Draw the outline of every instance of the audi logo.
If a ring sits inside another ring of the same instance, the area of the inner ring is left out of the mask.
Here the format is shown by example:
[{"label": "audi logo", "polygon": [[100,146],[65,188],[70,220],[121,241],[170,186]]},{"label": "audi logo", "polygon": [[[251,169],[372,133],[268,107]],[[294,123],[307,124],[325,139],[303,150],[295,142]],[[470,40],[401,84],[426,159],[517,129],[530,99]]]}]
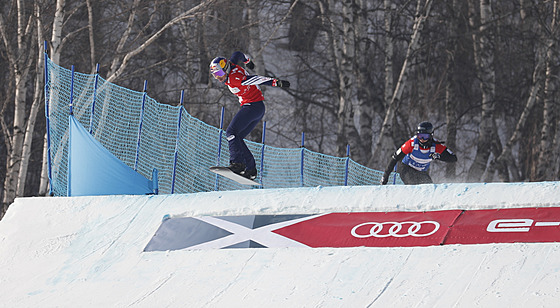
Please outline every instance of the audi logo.
[{"label": "audi logo", "polygon": [[[368,222],[357,225],[351,229],[351,235],[357,238],[363,238],[374,237],[378,238],[395,237],[399,238],[408,236],[417,237],[424,237],[432,235],[439,230],[440,224],[436,221],[424,221],[420,222],[408,221],[403,222]],[[358,229],[363,232],[365,226],[371,226],[368,233],[362,232],[358,233]],[[426,232],[425,228],[422,230],[424,225],[430,225],[429,232]],[[405,233],[399,233],[406,225],[409,225]],[[389,227],[387,231],[383,232],[384,226],[388,226]]]}]

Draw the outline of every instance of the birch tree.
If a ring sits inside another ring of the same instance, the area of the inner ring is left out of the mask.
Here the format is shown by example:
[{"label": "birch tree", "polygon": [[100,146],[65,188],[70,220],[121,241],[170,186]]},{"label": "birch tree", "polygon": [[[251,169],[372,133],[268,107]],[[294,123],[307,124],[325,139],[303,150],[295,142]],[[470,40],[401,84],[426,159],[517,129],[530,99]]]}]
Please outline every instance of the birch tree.
[{"label": "birch tree", "polygon": [[27,122],[26,103],[28,98],[27,85],[31,77],[30,72],[34,66],[34,58],[36,54],[28,51],[36,49],[36,27],[34,26],[33,9],[29,9],[25,4],[23,0],[17,0],[15,3],[16,13],[15,20],[6,20],[2,14],[0,14],[0,35],[7,59],[10,72],[14,81],[13,114],[10,115],[13,119],[12,125],[2,125],[3,133],[8,142],[6,142],[8,155],[6,169],[6,177],[4,183],[4,193],[2,201],[2,208],[0,212],[0,216],[3,216],[8,207],[16,197],[19,173],[22,166],[23,148],[25,137],[25,130]]},{"label": "birch tree", "polygon": [[540,135],[539,157],[537,165],[536,180],[550,180],[554,179],[554,147],[553,147],[558,116],[556,112],[558,102],[556,98],[558,86],[558,68],[557,61],[558,57],[556,56],[558,43],[557,41],[560,31],[558,24],[560,0],[553,1],[553,13],[551,23],[546,32],[547,36],[546,43],[546,62],[543,105],[543,120]]},{"label": "birch tree", "polygon": [[492,31],[492,19],[491,2],[488,0],[477,0],[473,1],[469,1],[470,15],[469,21],[473,32],[473,46],[475,62],[477,68],[481,93],[481,112],[478,138],[476,143],[477,149],[474,161],[468,172],[467,181],[479,181],[485,172],[492,149],[496,149],[496,143],[500,141],[497,135],[494,115],[495,103],[495,86],[494,49]]},{"label": "birch tree", "polygon": [[[337,126],[337,154],[345,157],[347,144],[349,139],[358,140],[355,136],[357,132],[352,124],[354,116],[353,102],[356,98],[355,87],[356,80],[354,72],[355,66],[353,60],[355,56],[355,37],[353,21],[352,0],[345,0],[340,3],[341,7],[341,17],[342,23],[340,33],[338,30],[336,20],[339,18],[334,17],[335,1],[329,0],[322,4],[322,14],[327,17],[329,30],[330,41],[337,79],[337,96],[338,101],[337,116],[338,121]],[[354,135],[353,137],[349,138],[350,135]]]},{"label": "birch tree", "polygon": [[31,155],[32,142],[35,129],[35,125],[38,113],[42,104],[43,93],[42,88],[43,70],[44,64],[43,49],[40,47],[44,40],[40,29],[43,29],[39,4],[35,1],[34,6],[34,20],[36,23],[36,28],[37,30],[35,50],[37,54],[37,58],[35,72],[37,72],[34,79],[33,101],[27,118],[24,140],[22,147],[22,161],[18,175],[16,196],[23,196],[25,191],[29,162]]},{"label": "birch tree", "polygon": [[[524,25],[522,26],[527,29],[535,27],[536,32],[532,32],[540,37],[540,41],[546,43],[537,45],[534,55],[534,66],[532,74],[531,85],[528,97],[520,114],[514,130],[501,152],[496,158],[494,163],[490,165],[488,173],[494,173],[494,169],[498,171],[499,179],[505,182],[524,180],[524,176],[521,170],[519,160],[513,152],[516,144],[527,138],[526,133],[529,123],[531,115],[535,110],[540,101],[539,96],[544,96],[544,100],[553,100],[553,92],[552,72],[553,52],[556,41],[554,34],[557,29],[557,1],[555,1],[551,26],[548,31],[544,29],[545,25],[539,27]],[[549,167],[554,165],[551,162],[554,156],[548,149],[552,149],[550,137],[545,135],[543,139],[548,140],[540,145],[539,154],[540,170],[537,172],[544,178],[545,173],[553,176],[554,170]],[[542,129],[545,129],[544,133],[549,135],[550,123],[555,121],[549,118],[554,112],[544,116]],[[524,23],[529,23],[525,6],[522,6],[521,16]],[[554,107],[549,106],[542,109],[545,114],[550,110],[554,110]],[[549,156],[541,156],[542,150]],[[544,90],[545,95],[540,95],[547,86],[549,90]]]},{"label": "birch tree", "polygon": [[204,0],[199,4],[175,17],[166,23],[151,35],[142,39],[140,43],[138,43],[133,47],[127,43],[131,38],[131,30],[137,14],[139,0],[135,0],[130,11],[127,25],[116,47],[115,56],[111,63],[108,75],[106,79],[109,82],[113,82],[119,78],[125,71],[130,63],[131,59],[138,55],[154,42],[168,29],[186,19],[191,19],[206,13],[206,12],[210,6],[220,1],[218,0]]},{"label": "birch tree", "polygon": [[[465,73],[457,66],[457,61],[461,56],[461,50],[465,42],[460,36],[461,23],[464,12],[462,0],[452,0],[452,6],[454,14],[450,16],[448,31],[449,42],[448,43],[449,49],[446,54],[446,67],[445,71],[447,75],[447,80],[445,88],[445,116],[447,125],[446,128],[447,135],[446,144],[450,149],[457,149],[457,131],[458,127],[457,120],[457,107],[465,102],[463,97],[456,92],[461,82],[461,75]],[[456,164],[446,164],[446,178],[450,179],[454,179],[456,175]]]},{"label": "birch tree", "polygon": [[354,59],[354,71],[357,77],[357,103],[355,117],[357,117],[357,130],[358,138],[353,144],[357,151],[353,151],[352,158],[356,161],[362,164],[368,163],[369,158],[372,153],[373,134],[374,96],[369,75],[374,69],[375,65],[368,60],[369,54],[370,56],[367,18],[368,6],[369,1],[363,0],[358,0],[353,7],[354,23],[354,31],[356,51]]},{"label": "birch tree", "polygon": [[375,150],[372,158],[375,163],[370,165],[379,166],[386,162],[395,149],[391,133],[396,111],[399,107],[402,95],[409,80],[409,72],[410,64],[414,56],[414,51],[418,49],[419,45],[421,31],[427,18],[429,16],[433,1],[431,0],[419,0],[416,11],[416,19],[413,26],[413,30],[410,42],[408,46],[404,62],[390,102],[386,110],[380,133],[376,142]]}]

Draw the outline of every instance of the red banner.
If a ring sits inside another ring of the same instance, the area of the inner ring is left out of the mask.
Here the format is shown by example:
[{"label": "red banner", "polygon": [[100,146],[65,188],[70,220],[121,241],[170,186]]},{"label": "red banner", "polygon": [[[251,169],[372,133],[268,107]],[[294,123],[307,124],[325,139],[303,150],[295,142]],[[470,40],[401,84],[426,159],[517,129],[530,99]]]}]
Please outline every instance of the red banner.
[{"label": "red banner", "polygon": [[357,213],[335,213],[327,214],[274,230],[273,232],[312,247],[357,247],[361,246],[374,247],[398,247],[438,245],[442,244],[449,227],[461,213],[461,210],[448,210],[446,211],[418,212]]},{"label": "red banner", "polygon": [[509,209],[487,210],[470,210],[464,212],[450,229],[445,244],[472,244],[495,243],[534,242],[560,242],[560,208],[525,208]]},{"label": "red banner", "polygon": [[267,247],[273,248],[290,247],[400,247],[427,246],[454,244],[477,244],[527,242],[560,242],[560,206],[551,208],[528,208],[477,210],[453,210],[422,212],[389,212],[383,213],[367,212],[290,215],[272,215],[184,217],[165,219],[144,251],[187,249],[256,248]]}]

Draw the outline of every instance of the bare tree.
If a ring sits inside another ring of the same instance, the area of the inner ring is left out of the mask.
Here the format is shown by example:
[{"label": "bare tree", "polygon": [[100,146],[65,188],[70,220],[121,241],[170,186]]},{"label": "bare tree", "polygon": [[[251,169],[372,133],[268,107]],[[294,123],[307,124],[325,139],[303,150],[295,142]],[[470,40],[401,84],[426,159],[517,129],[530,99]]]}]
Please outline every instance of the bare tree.
[{"label": "bare tree", "polygon": [[116,50],[116,56],[113,58],[108,75],[106,79],[108,82],[112,82],[118,79],[123,73],[126,70],[131,59],[136,56],[144,50],[164,33],[168,29],[185,19],[194,18],[205,13],[211,5],[212,5],[219,0],[207,0],[203,1],[198,5],[175,17],[166,23],[153,34],[145,38],[135,47],[128,46],[129,49],[125,52],[126,43],[130,38],[131,34],[132,24],[135,20],[137,12],[139,0],[135,0],[129,15],[128,24],[118,43]]},{"label": "bare tree", "polygon": [[476,155],[467,177],[467,181],[479,181],[486,170],[491,151],[497,149],[496,144],[499,140],[497,133],[494,114],[495,104],[495,86],[494,49],[493,44],[494,38],[492,34],[492,13],[490,0],[477,0],[475,1],[469,1],[470,11],[470,24],[473,30],[473,46],[475,61],[480,81],[480,87],[482,96],[481,101],[482,107]]},{"label": "bare tree", "polygon": [[36,23],[37,34],[36,36],[37,42],[34,49],[36,50],[37,54],[36,70],[37,74],[34,79],[33,101],[28,115],[27,116],[27,125],[26,123],[24,142],[22,148],[22,156],[20,168],[18,175],[18,179],[16,195],[19,196],[23,196],[24,194],[27,177],[29,162],[31,155],[32,142],[35,129],[35,124],[40,107],[42,104],[43,93],[42,88],[43,82],[42,82],[44,62],[43,50],[40,46],[44,40],[41,31],[42,27],[40,7],[36,1],[34,4],[34,19]]},{"label": "bare tree", "polygon": [[3,216],[9,205],[14,199],[18,190],[18,179],[23,157],[23,149],[27,116],[26,107],[26,102],[28,98],[28,91],[27,84],[32,77],[30,73],[35,63],[34,58],[36,54],[28,51],[36,49],[36,27],[34,26],[33,9],[27,9],[23,0],[19,0],[15,2],[16,12],[15,20],[5,20],[4,16],[0,13],[0,35],[5,52],[7,56],[10,73],[13,77],[15,87],[13,101],[13,124],[9,126],[7,125],[2,125],[3,133],[8,140],[7,144],[8,148],[8,155],[6,169],[6,177],[4,183],[4,192],[0,216]]},{"label": "bare tree", "polygon": [[[187,87],[191,97],[189,112],[214,125],[216,105],[225,104],[228,92],[214,89],[208,77],[207,65],[211,57],[238,49],[248,52],[257,64],[257,74],[269,74],[268,67],[280,68],[294,84],[275,107],[279,112],[267,114],[277,122],[268,125],[279,141],[275,146],[296,146],[300,144],[298,129],[306,131],[306,147],[332,155],[345,156],[346,145],[350,143],[353,159],[375,168],[382,167],[395,145],[411,131],[411,122],[427,116],[433,121],[446,124],[447,142],[462,158],[457,165],[445,165],[448,178],[467,169],[469,174],[458,174],[457,179],[492,181],[496,172],[501,181],[558,179],[558,89],[558,0],[544,2],[521,0],[517,2],[478,0],[448,2],[428,0],[411,1],[319,0],[248,0],[237,3],[220,0],[169,0],[85,1],[81,2],[29,0],[12,0],[0,9],[1,114],[2,197],[4,210],[14,197],[26,194],[45,194],[47,189],[46,142],[44,148],[42,180],[38,185],[34,180],[39,173],[34,164],[40,137],[44,132],[39,114],[42,97],[42,39],[49,38],[49,57],[56,63],[68,67],[71,63],[90,72],[98,62],[106,79],[132,89],[138,89],[144,80],[149,80],[158,101],[176,103],[181,89]],[[475,146],[458,137],[458,130],[477,137]],[[521,139],[532,146],[522,147]],[[529,130],[535,137],[525,138]]]},{"label": "bare tree", "polygon": [[394,91],[390,102],[386,110],[381,130],[378,137],[374,153],[372,159],[375,163],[370,165],[380,166],[384,162],[388,161],[388,157],[394,150],[394,143],[391,136],[395,113],[399,106],[403,92],[409,80],[409,66],[414,56],[414,51],[418,49],[418,45],[420,40],[420,34],[426,20],[430,13],[433,0],[419,0],[415,16],[417,16],[413,27],[413,31],[404,62]]},{"label": "bare tree", "polygon": [[540,147],[539,157],[537,165],[536,180],[550,180],[554,179],[554,158],[554,151],[553,144],[555,139],[555,134],[558,116],[555,111],[555,106],[559,103],[556,99],[558,86],[558,70],[556,51],[558,45],[557,40],[560,30],[558,17],[560,1],[556,0],[553,3],[553,14],[550,26],[547,30],[546,49],[546,64],[544,89],[543,116],[543,121],[540,136]]},{"label": "bare tree", "polygon": [[[500,181],[520,181],[524,179],[520,166],[519,159],[515,157],[513,148],[521,140],[527,140],[527,129],[531,116],[539,102],[539,95],[551,80],[551,64],[555,42],[554,36],[549,36],[557,27],[557,9],[555,9],[550,30],[546,31],[541,27],[537,27],[537,34],[542,37],[541,41],[546,42],[537,46],[534,58],[534,65],[531,82],[531,87],[526,101],[513,132],[501,152],[496,158],[493,164],[489,166],[488,173],[492,173],[497,169]],[[550,139],[545,135],[543,147],[539,149],[539,165],[547,170],[542,169],[539,173],[544,179],[544,174],[552,174],[552,179],[554,171],[550,167],[553,154],[547,150],[551,149],[550,144]],[[545,116],[542,128],[546,129],[544,133],[549,135],[550,124],[553,120]],[[549,87],[549,91],[544,91],[545,100],[551,100],[554,92]],[[528,13],[523,9],[522,14],[526,22]],[[549,107],[543,109],[543,113],[551,110],[550,104]],[[556,8],[557,1],[554,2]],[[541,156],[546,153],[547,156]]]}]

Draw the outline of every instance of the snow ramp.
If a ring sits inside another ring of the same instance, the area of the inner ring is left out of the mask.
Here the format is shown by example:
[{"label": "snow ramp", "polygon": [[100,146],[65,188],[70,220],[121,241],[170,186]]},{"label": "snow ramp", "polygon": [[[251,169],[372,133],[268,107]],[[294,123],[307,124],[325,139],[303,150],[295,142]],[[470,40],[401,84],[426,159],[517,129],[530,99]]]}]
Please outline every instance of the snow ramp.
[{"label": "snow ramp", "polygon": [[[449,184],[407,186],[325,187],[217,192],[152,196],[108,196],[84,197],[17,198],[0,223],[0,287],[3,292],[0,306],[9,307],[241,307],[437,307],[501,306],[506,307],[552,307],[558,305],[560,273],[560,182],[537,183]],[[338,242],[337,247],[310,244],[306,240],[308,233],[318,240],[336,238],[328,227],[342,229],[348,220],[346,233],[353,239]],[[294,220],[306,222],[330,216],[327,224],[316,224],[306,228],[286,229],[303,223],[285,223]],[[273,224],[280,224],[277,231],[255,232]],[[436,217],[434,213],[449,213],[449,224]],[[386,247],[362,247],[386,240]],[[425,244],[424,239],[437,234],[437,241]],[[185,228],[189,221],[198,223],[198,227]],[[239,237],[237,242],[222,242],[235,236]],[[199,230],[196,241],[187,239]]]}]

